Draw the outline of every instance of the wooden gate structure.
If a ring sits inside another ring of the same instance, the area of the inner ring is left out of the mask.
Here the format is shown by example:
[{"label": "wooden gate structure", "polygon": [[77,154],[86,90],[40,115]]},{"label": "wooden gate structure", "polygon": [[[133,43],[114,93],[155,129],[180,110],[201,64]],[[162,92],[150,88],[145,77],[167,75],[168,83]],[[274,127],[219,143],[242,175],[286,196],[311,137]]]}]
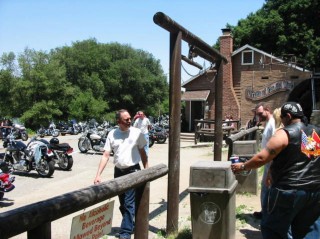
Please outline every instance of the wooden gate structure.
[{"label": "wooden gate structure", "polygon": [[169,170],[168,175],[168,197],[167,220],[167,233],[172,233],[178,230],[179,198],[180,157],[180,136],[181,128],[180,124],[181,102],[181,60],[184,60],[188,63],[198,67],[198,66],[189,59],[181,56],[181,44],[183,40],[189,44],[189,56],[197,55],[212,63],[216,72],[215,83],[215,132],[216,132],[214,144],[214,160],[221,161],[222,151],[222,142],[223,138],[222,125],[222,82],[217,76],[221,63],[228,63],[227,59],[216,50],[173,20],[162,12],[157,12],[153,18],[154,23],[167,30],[170,34],[170,46],[169,56],[170,60],[169,79],[169,104],[170,108],[169,117],[170,115],[169,123],[170,127],[169,142],[169,162],[168,166]]}]

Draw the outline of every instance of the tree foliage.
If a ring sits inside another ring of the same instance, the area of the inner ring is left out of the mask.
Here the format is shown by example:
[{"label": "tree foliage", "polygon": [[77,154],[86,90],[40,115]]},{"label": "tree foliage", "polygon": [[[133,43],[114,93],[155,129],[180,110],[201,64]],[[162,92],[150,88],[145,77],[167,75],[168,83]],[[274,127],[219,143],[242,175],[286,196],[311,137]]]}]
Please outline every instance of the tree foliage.
[{"label": "tree foliage", "polygon": [[94,39],[76,42],[71,45],[54,49],[47,53],[26,48],[24,52],[16,58],[13,53],[3,54],[0,61],[1,65],[0,76],[0,92],[3,103],[0,107],[0,116],[19,117],[30,127],[36,128],[41,124],[46,125],[51,120],[67,120],[73,118],[80,120],[85,120],[93,118],[100,120],[110,117],[110,113],[121,108],[126,108],[132,113],[141,109],[148,114],[153,114],[158,111],[159,107],[168,97],[168,85],[159,61],[150,54],[144,51],[135,49],[129,46],[116,43],[105,44],[99,43]]},{"label": "tree foliage", "polygon": [[247,44],[256,47],[279,57],[283,57],[287,55],[292,55],[296,57],[298,64],[311,70],[319,66],[320,58],[320,29],[319,25],[320,19],[320,1],[316,0],[293,0],[289,1],[283,0],[267,0],[262,8],[255,13],[252,13],[245,19],[240,20],[237,25],[232,28],[234,39],[234,45],[235,49]]}]

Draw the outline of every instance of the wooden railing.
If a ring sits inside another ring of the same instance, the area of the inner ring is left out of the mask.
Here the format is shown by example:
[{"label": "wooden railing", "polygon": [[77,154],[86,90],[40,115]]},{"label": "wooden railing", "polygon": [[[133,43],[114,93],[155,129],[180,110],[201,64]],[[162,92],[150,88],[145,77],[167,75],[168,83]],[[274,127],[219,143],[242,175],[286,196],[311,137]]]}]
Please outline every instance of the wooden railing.
[{"label": "wooden railing", "polygon": [[[226,144],[228,144],[228,160],[232,154],[233,150],[233,142],[239,140],[245,140],[246,136],[247,136],[252,133],[256,132],[259,128],[260,127],[256,126],[251,128],[243,130],[242,130],[235,134],[233,134],[229,136],[225,139]],[[257,133],[254,139],[258,141],[259,139]]]},{"label": "wooden railing", "polygon": [[149,208],[149,191],[150,189],[149,182],[168,174],[168,167],[162,163],[153,167],[143,170],[99,184],[90,186],[79,190],[68,193],[43,201],[31,204],[12,210],[6,212],[0,213],[0,238],[5,239],[27,231],[28,233],[28,239],[50,239],[55,237],[51,237],[51,222],[58,219],[121,194],[131,188],[138,188],[139,192],[137,198],[138,205],[136,210],[135,233],[135,238],[147,239],[149,224],[148,220]]},{"label": "wooden railing", "polygon": [[[215,121],[213,120],[202,120],[204,119],[196,120],[198,119],[194,120],[195,128],[194,142],[196,145],[198,141],[201,136],[215,136],[214,127]],[[238,132],[239,127],[240,125],[240,121],[238,120],[234,120],[230,121],[223,121],[222,132],[223,130],[223,138],[225,138],[230,135],[231,135],[231,132]],[[231,126],[234,125],[235,123],[235,126]]]}]

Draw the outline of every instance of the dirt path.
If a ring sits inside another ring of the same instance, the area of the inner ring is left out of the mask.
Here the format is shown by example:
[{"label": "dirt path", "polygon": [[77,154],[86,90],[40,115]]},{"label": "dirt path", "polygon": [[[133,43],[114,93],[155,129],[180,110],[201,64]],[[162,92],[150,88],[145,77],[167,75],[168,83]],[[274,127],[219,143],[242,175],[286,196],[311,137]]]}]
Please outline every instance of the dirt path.
[{"label": "dirt path", "polygon": [[[179,216],[179,230],[186,228],[191,228],[191,218],[190,197],[187,189],[189,186],[189,182],[190,166],[199,161],[213,160],[212,146],[198,147],[190,147],[194,144],[187,142],[181,142],[182,147],[180,153],[180,193]],[[236,207],[239,214],[236,223],[236,239],[261,239],[260,228],[260,221],[255,219],[252,215],[253,212],[260,210],[260,202],[259,195],[245,194],[236,194]],[[151,183],[150,190],[149,221],[149,239],[161,239],[160,231],[166,229],[167,215],[167,189],[168,177],[166,176]],[[167,157],[163,157],[163,153],[167,150],[161,145],[156,145],[150,152],[150,162],[151,166],[157,163],[161,163],[168,164]],[[119,228],[115,226],[111,234],[108,238],[113,239],[115,234]],[[224,148],[222,161],[227,159],[227,152]],[[114,225],[120,225],[120,218],[117,218],[118,221],[114,221]]]}]

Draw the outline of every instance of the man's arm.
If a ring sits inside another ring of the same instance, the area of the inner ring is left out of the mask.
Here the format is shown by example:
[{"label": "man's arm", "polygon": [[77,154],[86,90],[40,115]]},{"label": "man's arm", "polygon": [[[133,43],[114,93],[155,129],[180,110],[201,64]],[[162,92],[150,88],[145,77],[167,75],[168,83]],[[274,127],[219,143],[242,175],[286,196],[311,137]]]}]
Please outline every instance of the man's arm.
[{"label": "man's arm", "polygon": [[258,168],[271,161],[288,145],[288,138],[287,133],[283,130],[278,130],[270,139],[267,144],[266,147],[259,152],[251,158],[251,159],[244,163],[236,163],[231,165],[231,167],[232,171],[236,173],[242,171],[241,166],[242,168],[244,164],[244,170],[248,170]]},{"label": "man's arm", "polygon": [[144,148],[139,149],[141,148],[138,149],[139,151],[142,162],[143,165],[145,169],[149,167],[148,164],[148,157]]},{"label": "man's arm", "polygon": [[96,176],[94,180],[94,184],[102,183],[101,182],[101,175],[108,162],[110,154],[110,152],[108,151],[104,151],[104,152],[100,161],[98,169]]}]

